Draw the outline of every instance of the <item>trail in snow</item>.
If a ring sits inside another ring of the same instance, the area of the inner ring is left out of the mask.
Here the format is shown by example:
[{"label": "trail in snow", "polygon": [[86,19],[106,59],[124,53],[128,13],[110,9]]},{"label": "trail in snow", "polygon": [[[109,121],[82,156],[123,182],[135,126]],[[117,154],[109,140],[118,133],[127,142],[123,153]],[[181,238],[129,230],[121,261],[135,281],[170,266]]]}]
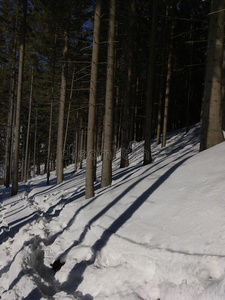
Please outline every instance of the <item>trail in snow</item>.
[{"label": "trail in snow", "polygon": [[[28,186],[21,186],[21,192],[18,196],[8,197],[9,190],[1,190],[2,199],[0,211],[1,221],[8,225],[8,231],[3,229],[0,234],[0,277],[0,294],[2,299],[58,299],[135,300],[139,299],[152,300],[220,300],[225,299],[225,238],[224,234],[225,225],[224,176],[225,169],[222,154],[224,150],[223,144],[202,153],[198,154],[199,128],[195,125],[187,135],[183,130],[169,135],[168,145],[164,150],[153,143],[153,164],[142,167],[143,143],[133,144],[134,150],[130,155],[130,167],[121,171],[119,167],[119,154],[113,164],[113,182],[111,187],[100,189],[101,161],[99,164],[94,198],[84,200],[85,169],[73,174],[73,166],[67,168],[65,175],[65,182],[56,186],[54,172],[51,176],[51,185],[47,187],[43,175],[31,180]],[[65,263],[57,273],[52,270],[51,266],[58,258]],[[27,197],[22,192],[25,188],[30,188]]]}]

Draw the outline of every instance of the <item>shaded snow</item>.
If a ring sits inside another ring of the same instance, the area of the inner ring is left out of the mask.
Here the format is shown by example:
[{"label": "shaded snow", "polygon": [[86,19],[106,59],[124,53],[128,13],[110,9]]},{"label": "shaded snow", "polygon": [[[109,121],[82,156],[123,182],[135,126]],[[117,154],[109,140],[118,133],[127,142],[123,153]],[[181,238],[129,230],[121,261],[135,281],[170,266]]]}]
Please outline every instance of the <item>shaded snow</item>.
[{"label": "shaded snow", "polygon": [[[169,134],[167,147],[163,149],[153,143],[153,164],[142,167],[143,143],[133,144],[134,151],[130,155],[130,167],[126,169],[119,169],[120,156],[118,152],[117,158],[113,163],[113,182],[111,187],[100,189],[100,160],[97,177],[95,198],[84,200],[85,167],[73,175],[73,166],[68,167],[65,172],[65,181],[58,186],[53,171],[50,186],[46,186],[44,176],[39,176],[20,186],[20,194],[10,198],[10,190],[1,188],[0,225],[1,229],[0,238],[0,291],[1,299],[58,299],[135,300],[139,299],[150,300],[225,300],[225,202],[224,193],[225,165],[224,160],[225,142],[199,154],[199,128],[195,125],[188,134],[182,131]],[[64,263],[59,271],[55,273],[51,266],[57,259]],[[24,191],[28,189],[28,196]]]}]

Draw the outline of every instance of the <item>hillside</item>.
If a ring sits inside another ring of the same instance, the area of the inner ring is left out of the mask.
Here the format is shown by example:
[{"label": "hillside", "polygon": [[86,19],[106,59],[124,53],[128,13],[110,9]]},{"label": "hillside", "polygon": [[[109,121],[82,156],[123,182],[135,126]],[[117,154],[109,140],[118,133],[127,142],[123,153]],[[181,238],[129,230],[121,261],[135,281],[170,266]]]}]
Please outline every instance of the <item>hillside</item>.
[{"label": "hillside", "polygon": [[[120,153],[113,163],[113,182],[111,187],[100,189],[101,162],[99,161],[95,198],[84,200],[85,163],[83,169],[74,174],[72,165],[66,169],[64,183],[56,185],[55,173],[51,173],[51,185],[46,187],[45,176],[39,176],[29,181],[27,185],[20,184],[20,192],[17,196],[9,197],[10,191],[1,187],[1,198],[0,217],[1,225],[0,242],[0,291],[1,299],[54,299],[139,300],[225,300],[225,204],[224,193],[225,165],[224,160],[225,142],[199,154],[199,128],[195,125],[187,135],[185,131],[173,132],[168,138],[167,147],[163,149],[153,143],[153,164],[142,167],[143,143],[133,144],[133,151],[130,155],[130,167],[126,169],[119,169]],[[63,266],[57,272],[53,271],[51,265],[60,261]]]}]

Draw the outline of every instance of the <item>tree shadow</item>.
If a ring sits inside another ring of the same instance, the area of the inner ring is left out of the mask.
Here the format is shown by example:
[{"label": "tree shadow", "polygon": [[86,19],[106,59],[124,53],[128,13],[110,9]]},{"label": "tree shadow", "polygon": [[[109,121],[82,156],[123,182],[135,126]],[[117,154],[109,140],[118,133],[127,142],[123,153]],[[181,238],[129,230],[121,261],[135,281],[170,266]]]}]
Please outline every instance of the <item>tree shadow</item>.
[{"label": "tree shadow", "polygon": [[[112,235],[116,233],[133,215],[143,204],[147,200],[151,194],[157,190],[171,175],[171,174],[187,160],[191,157],[187,157],[177,163],[168,170],[159,178],[140,196],[104,231],[99,239],[95,242],[91,248],[92,250],[92,257],[88,260],[84,260],[76,264],[70,272],[66,282],[64,282],[62,286],[62,290],[76,291],[78,287],[83,280],[83,275],[85,271],[88,266],[94,264],[98,252],[102,250],[106,245]],[[127,189],[118,197],[88,222],[80,236],[79,240],[75,241],[65,252],[58,257],[65,257],[71,249],[76,246],[80,244],[84,239],[91,225],[122,198],[129,190],[131,190],[136,183]]]},{"label": "tree shadow", "polygon": [[[25,225],[33,221],[38,219],[40,216],[39,212],[32,212],[31,214],[22,218],[16,220],[10,223],[9,222],[6,230],[6,228],[0,236],[0,243],[4,242],[5,241],[10,237],[13,238],[18,231]],[[14,224],[18,224],[17,225],[13,226]],[[4,226],[0,227],[3,228]],[[19,223],[19,224],[16,223],[20,222]]]}]

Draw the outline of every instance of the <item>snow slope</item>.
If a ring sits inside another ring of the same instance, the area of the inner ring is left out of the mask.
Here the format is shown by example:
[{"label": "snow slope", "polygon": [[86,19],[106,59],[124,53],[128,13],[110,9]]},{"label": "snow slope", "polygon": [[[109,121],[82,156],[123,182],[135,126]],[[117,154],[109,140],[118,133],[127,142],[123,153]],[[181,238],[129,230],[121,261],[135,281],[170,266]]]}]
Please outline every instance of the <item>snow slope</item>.
[{"label": "snow slope", "polygon": [[[84,195],[85,170],[80,170],[74,175],[72,165],[66,169],[64,183],[56,185],[55,174],[51,174],[51,185],[47,187],[43,175],[30,180],[27,186],[21,185],[19,194],[13,197],[9,196],[9,190],[1,188],[0,227],[0,291],[1,299],[58,299],[135,300],[139,299],[150,300],[225,300],[225,186],[225,165],[224,160],[225,142],[199,154],[199,128],[195,125],[187,135],[183,130],[169,135],[167,147],[163,149],[153,143],[153,155],[154,163],[142,167],[143,143],[136,144],[130,156],[131,166],[126,169],[119,169],[119,155],[113,163],[113,182],[111,187],[100,189],[100,161],[95,198],[85,200]],[[59,271],[55,273],[51,266],[56,260],[64,263]]]}]

